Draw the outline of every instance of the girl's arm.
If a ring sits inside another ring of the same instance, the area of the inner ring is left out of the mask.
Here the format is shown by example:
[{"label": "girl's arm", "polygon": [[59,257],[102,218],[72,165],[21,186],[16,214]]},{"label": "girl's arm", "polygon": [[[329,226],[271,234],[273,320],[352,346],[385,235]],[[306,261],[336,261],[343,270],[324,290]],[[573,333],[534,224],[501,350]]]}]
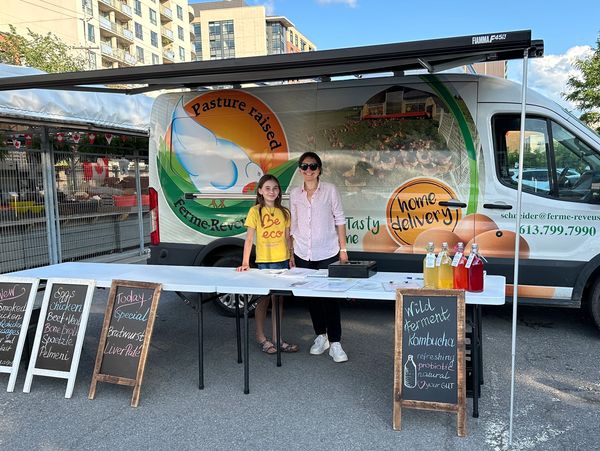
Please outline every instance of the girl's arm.
[{"label": "girl's arm", "polygon": [[247,227],[246,239],[244,245],[243,254],[242,265],[237,268],[237,271],[246,271],[250,269],[249,260],[252,248],[255,232],[255,228]]}]

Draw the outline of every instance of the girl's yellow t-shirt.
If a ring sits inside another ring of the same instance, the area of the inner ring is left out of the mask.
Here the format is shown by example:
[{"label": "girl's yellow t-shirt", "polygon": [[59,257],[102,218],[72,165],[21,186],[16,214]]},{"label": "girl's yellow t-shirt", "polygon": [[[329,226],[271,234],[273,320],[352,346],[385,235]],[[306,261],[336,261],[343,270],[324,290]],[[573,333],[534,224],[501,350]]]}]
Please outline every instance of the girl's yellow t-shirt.
[{"label": "girl's yellow t-shirt", "polygon": [[[249,211],[245,224],[246,227],[255,229],[256,259],[256,263],[271,263],[284,261],[290,259],[285,230],[290,227],[290,220],[285,218],[283,211],[278,208],[261,207],[255,204]],[[262,224],[259,215],[259,209],[262,217]]]}]

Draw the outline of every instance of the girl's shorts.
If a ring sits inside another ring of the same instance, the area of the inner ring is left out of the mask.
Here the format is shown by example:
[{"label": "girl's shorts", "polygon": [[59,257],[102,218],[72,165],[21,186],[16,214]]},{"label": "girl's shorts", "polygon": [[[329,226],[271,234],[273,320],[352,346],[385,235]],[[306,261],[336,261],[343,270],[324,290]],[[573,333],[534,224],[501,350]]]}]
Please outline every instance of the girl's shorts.
[{"label": "girl's shorts", "polygon": [[257,265],[258,269],[262,270],[263,269],[289,269],[289,260],[284,260],[286,261],[277,262],[261,263],[257,263]]}]

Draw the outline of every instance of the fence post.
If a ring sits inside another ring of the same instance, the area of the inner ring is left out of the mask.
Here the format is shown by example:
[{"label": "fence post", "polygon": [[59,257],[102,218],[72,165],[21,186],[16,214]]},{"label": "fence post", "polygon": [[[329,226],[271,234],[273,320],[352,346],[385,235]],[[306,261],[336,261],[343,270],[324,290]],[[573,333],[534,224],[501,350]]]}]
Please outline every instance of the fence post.
[{"label": "fence post", "polygon": [[137,207],[138,219],[139,241],[139,254],[140,256],[144,254],[144,239],[143,216],[142,194],[141,189],[141,181],[139,163],[139,156],[137,150],[135,153],[135,177],[136,191]]},{"label": "fence post", "polygon": [[48,128],[44,126],[41,129],[41,155],[44,195],[44,208],[46,220],[47,234],[47,240],[49,259],[49,264],[56,264],[60,262],[60,249],[59,242],[57,237],[59,236],[57,218],[57,203],[54,166],[54,156],[53,149],[49,142]]}]

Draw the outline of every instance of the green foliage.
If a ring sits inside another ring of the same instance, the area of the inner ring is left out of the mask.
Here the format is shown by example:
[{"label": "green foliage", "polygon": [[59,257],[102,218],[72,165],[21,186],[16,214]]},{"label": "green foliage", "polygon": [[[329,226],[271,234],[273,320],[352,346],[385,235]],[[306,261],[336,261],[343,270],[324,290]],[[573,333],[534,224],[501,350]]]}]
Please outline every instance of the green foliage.
[{"label": "green foliage", "polygon": [[28,33],[27,37],[18,34],[14,26],[10,25],[10,32],[3,34],[3,38],[0,42],[0,62],[15,65],[22,65],[30,67],[37,68],[50,73],[59,72],[69,72],[83,70],[86,62],[84,57],[70,48],[55,35],[51,33],[44,35],[36,33],[28,29]]},{"label": "green foliage", "polygon": [[596,131],[600,134],[600,35],[596,42],[596,47],[593,52],[589,57],[580,59],[574,64],[581,72],[581,77],[571,76],[567,82],[570,92],[564,96],[567,100],[575,102],[577,106],[583,113],[580,119],[592,127],[596,127]]}]

